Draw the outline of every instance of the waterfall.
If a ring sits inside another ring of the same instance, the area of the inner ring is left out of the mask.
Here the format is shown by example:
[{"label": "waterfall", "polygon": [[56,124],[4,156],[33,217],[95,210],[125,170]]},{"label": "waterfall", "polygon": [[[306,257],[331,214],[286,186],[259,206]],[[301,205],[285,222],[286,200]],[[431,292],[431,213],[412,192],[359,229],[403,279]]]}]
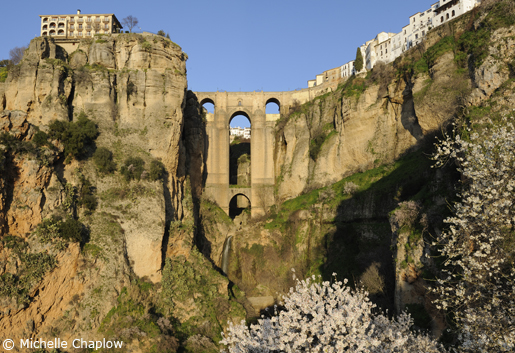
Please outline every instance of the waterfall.
[{"label": "waterfall", "polygon": [[230,237],[226,238],[224,245],[222,257],[222,271],[225,273],[223,274],[227,274],[229,258],[229,254],[231,243],[232,236],[228,236]]}]

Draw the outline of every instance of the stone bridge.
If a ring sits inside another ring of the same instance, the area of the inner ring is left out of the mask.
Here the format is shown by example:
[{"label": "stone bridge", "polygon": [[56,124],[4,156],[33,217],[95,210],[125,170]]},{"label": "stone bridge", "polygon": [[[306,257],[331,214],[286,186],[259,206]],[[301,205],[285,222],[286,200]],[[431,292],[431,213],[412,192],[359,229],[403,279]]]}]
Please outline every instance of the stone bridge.
[{"label": "stone bridge", "polygon": [[[207,178],[204,193],[215,201],[229,215],[229,205],[233,197],[244,194],[251,203],[251,216],[263,214],[269,206],[274,205],[274,186],[276,174],[274,168],[275,125],[281,114],[286,114],[294,102],[304,103],[333,88],[329,87],[319,88],[315,87],[296,91],[272,92],[195,92],[200,104],[210,103],[214,104],[214,113],[206,113],[207,146]],[[236,115],[245,115],[251,123],[251,186],[246,188],[230,188],[229,175],[229,152],[230,141],[229,136],[230,122]],[[266,106],[270,103],[278,104],[280,114],[266,114]]]}]

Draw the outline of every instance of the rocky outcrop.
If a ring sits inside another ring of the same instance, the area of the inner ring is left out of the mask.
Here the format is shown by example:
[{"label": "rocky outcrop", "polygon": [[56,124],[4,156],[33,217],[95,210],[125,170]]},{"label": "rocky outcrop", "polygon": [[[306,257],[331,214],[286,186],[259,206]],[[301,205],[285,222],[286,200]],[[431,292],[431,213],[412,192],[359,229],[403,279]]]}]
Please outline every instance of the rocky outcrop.
[{"label": "rocky outcrop", "polygon": [[[196,150],[199,141],[203,141],[202,131],[190,126],[187,138],[183,136],[186,83],[185,55],[176,44],[160,36],[125,35],[121,34],[81,41],[74,52],[68,53],[50,38],[37,38],[32,41],[20,64],[11,69],[5,83],[0,83],[0,133],[6,132],[18,141],[12,145],[0,143],[0,276],[9,273],[17,276],[26,255],[14,262],[11,249],[1,241],[8,235],[28,242],[28,254],[50,254],[57,264],[31,290],[29,303],[20,306],[15,301],[1,307],[0,328],[13,338],[44,336],[61,329],[63,339],[78,332],[85,337],[94,337],[103,318],[116,304],[116,298],[131,279],[142,278],[155,283],[161,281],[161,271],[167,251],[169,223],[193,216],[184,204],[184,184],[188,171],[200,171],[193,179],[197,195],[201,193],[203,158],[202,146]],[[30,141],[37,130],[47,131],[52,120],[73,121],[83,112],[95,122],[100,132],[95,147],[105,147],[113,152],[118,167],[129,157],[143,158],[147,167],[152,160],[161,160],[167,170],[164,180],[155,181],[143,180],[126,184],[118,173],[113,176],[99,175],[91,158],[64,163],[63,147],[55,140],[52,148],[46,146],[34,148]],[[70,212],[79,218],[87,231],[87,244],[71,244],[63,249],[39,243],[32,234],[43,219]],[[85,177],[90,181],[98,201],[97,210],[91,215],[75,204],[76,193]],[[185,149],[185,144],[192,150],[190,155]]]}]

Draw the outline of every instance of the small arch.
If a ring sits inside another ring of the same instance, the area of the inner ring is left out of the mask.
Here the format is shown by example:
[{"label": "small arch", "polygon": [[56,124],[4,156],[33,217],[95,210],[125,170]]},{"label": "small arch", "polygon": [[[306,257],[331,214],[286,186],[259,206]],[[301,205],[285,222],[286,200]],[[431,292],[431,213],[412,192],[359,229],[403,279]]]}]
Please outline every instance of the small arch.
[{"label": "small arch", "polygon": [[265,106],[266,104],[266,114],[280,114],[280,103],[278,99],[274,98],[270,98],[266,101]]},{"label": "small arch", "polygon": [[441,22],[444,22],[444,18],[445,17],[441,16]]},{"label": "small arch", "polygon": [[43,32],[42,34],[43,36],[47,36],[47,32]]},{"label": "small arch", "polygon": [[58,28],[64,28],[65,27],[64,23],[59,23],[58,26]]},{"label": "small arch", "polygon": [[247,213],[250,219],[251,204],[250,200],[246,195],[242,193],[238,193],[230,199],[229,208],[229,217],[234,220],[238,216],[242,215],[243,213]]},{"label": "small arch", "polygon": [[63,34],[64,36],[64,29],[63,31],[62,29],[58,31],[58,35],[62,36]]},{"label": "small arch", "polygon": [[45,24],[43,27],[43,30],[47,30],[48,28],[49,27]]},{"label": "small arch", "polygon": [[47,23],[48,22],[48,18],[43,18],[43,23]]},{"label": "small arch", "polygon": [[446,15],[446,19],[450,19],[448,18],[450,17],[448,13]]},{"label": "small arch", "polygon": [[50,30],[49,34],[51,35],[49,36],[55,36],[56,35],[56,31],[54,30]]},{"label": "small arch", "polygon": [[452,10],[452,17],[456,16],[455,15],[455,10]]},{"label": "small arch", "polygon": [[201,100],[200,104],[208,113],[213,114],[214,114],[215,109],[215,105],[214,101],[210,98],[203,98],[205,99]]}]

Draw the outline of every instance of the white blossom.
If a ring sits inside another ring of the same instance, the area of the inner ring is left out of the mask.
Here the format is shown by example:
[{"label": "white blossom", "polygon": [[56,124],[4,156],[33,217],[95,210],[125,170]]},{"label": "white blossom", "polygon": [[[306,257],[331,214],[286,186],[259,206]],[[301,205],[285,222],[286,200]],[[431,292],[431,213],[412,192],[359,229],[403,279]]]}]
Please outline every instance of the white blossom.
[{"label": "white blossom", "polygon": [[459,135],[439,142],[434,157],[439,167],[450,159],[454,159],[462,176],[463,183],[459,202],[454,205],[454,216],[447,218],[448,229],[440,234],[438,241],[441,253],[446,259],[443,271],[445,276],[433,290],[439,297],[436,301],[437,306],[446,310],[451,310],[459,330],[460,350],[467,352],[506,352],[515,350],[515,277],[513,271],[513,247],[515,243],[512,225],[515,220],[515,209],[513,205],[515,198],[515,129],[505,118],[500,126],[495,126],[489,121],[485,122],[481,135],[473,132],[467,140],[461,139]]},{"label": "white blossom", "polygon": [[220,343],[227,346],[229,353],[299,352],[406,352],[442,352],[443,348],[427,336],[409,331],[413,321],[408,314],[403,313],[396,319],[390,319],[382,314],[376,314],[375,305],[368,299],[368,293],[362,290],[353,290],[340,281],[332,283],[327,281],[318,283],[309,278],[301,281],[294,277],[297,281],[295,289],[291,289],[288,296],[284,296],[283,310],[274,309],[274,316],[270,318],[262,317],[256,325],[246,326],[244,320],[238,325],[229,324],[228,332]]}]

